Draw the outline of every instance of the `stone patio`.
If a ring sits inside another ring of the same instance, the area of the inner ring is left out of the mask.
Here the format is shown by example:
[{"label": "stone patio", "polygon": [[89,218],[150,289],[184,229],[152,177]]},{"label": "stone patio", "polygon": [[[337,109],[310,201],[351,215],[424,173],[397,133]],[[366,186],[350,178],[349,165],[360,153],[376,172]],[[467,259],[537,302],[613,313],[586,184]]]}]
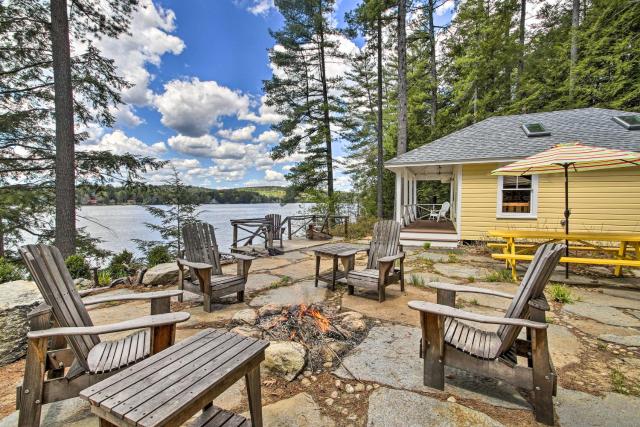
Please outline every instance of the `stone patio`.
[{"label": "stone patio", "polygon": [[[439,281],[487,288],[514,294],[518,284],[481,281],[502,266],[472,249],[455,250],[455,258],[445,251],[415,249],[407,252],[407,286],[403,293],[397,284],[387,288],[387,300],[380,305],[374,293],[358,291],[351,297],[341,285],[334,293],[322,282],[314,287],[313,241],[308,246],[296,241],[283,256],[257,259],[252,265],[245,302],[239,303],[232,298],[222,301],[213,313],[204,313],[199,297],[189,294],[182,304],[173,303],[173,310],[189,311],[192,318],[178,327],[177,339],[181,340],[206,327],[238,327],[239,312],[272,304],[321,304],[333,311],[354,311],[363,314],[368,332],[357,345],[324,366],[306,365],[297,376],[279,374],[277,369],[262,369],[264,426],[465,426],[536,425],[528,399],[522,392],[500,381],[473,376],[462,371],[448,370],[444,393],[422,384],[422,362],[418,355],[420,335],[418,314],[406,305],[411,300],[436,301],[436,293],[417,282],[412,285],[414,275],[424,282]],[[555,400],[557,423],[562,426],[637,426],[640,389],[640,277],[615,278],[603,270],[590,270],[588,277],[575,275],[569,288],[575,303],[563,304],[551,301],[552,312],[548,313],[550,350],[559,375],[559,392]],[[98,426],[97,419],[90,414],[86,404],[78,398],[43,406],[42,426]],[[22,362],[9,363],[0,369],[0,385],[4,391],[0,405],[0,427],[17,425],[17,413],[13,411],[16,384],[22,372],[16,370]],[[89,313],[96,325],[148,315],[150,306],[143,301],[92,307]],[[501,316],[511,301],[485,295],[459,294],[458,303],[463,310]],[[240,380],[217,399],[215,404],[240,413],[248,411],[244,383]],[[32,293],[20,296],[17,308],[21,314],[36,301]],[[363,268],[366,259],[359,257],[355,268]],[[137,291],[133,289],[116,289],[114,293]],[[224,270],[235,271],[235,266],[230,264]],[[329,268],[329,262],[323,261],[322,269]],[[14,309],[5,303],[3,309]]]}]

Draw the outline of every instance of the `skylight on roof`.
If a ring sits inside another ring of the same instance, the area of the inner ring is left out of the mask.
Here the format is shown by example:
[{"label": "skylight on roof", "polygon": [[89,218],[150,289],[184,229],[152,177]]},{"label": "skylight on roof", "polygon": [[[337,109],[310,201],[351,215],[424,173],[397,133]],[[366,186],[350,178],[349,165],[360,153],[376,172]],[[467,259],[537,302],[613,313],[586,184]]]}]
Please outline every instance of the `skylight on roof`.
[{"label": "skylight on roof", "polygon": [[532,137],[549,136],[550,132],[545,129],[541,123],[529,123],[524,125],[523,123],[522,128],[528,137]]},{"label": "skylight on roof", "polygon": [[617,116],[613,117],[613,120],[624,127],[629,130],[640,130],[640,115],[625,115],[623,116]]}]

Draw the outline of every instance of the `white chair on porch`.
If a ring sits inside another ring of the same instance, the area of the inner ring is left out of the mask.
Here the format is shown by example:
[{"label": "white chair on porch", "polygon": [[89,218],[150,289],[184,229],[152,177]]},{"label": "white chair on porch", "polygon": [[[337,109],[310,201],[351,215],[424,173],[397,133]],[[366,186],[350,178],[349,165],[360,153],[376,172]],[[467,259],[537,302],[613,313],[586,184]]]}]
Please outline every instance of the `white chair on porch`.
[{"label": "white chair on porch", "polygon": [[448,202],[444,202],[439,210],[431,210],[429,217],[429,220],[435,219],[438,223],[441,219],[446,219],[446,216],[450,208],[450,203]]}]

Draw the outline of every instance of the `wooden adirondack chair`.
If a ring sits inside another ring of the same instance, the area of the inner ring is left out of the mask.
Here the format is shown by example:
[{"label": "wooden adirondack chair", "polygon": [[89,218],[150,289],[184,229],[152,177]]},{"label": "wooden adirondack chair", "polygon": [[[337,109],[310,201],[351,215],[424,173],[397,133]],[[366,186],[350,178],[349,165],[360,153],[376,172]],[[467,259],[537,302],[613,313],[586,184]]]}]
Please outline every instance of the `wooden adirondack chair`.
[{"label": "wooden adirondack chair", "polygon": [[280,244],[280,248],[283,248],[283,237],[285,228],[282,224],[281,214],[268,214],[264,217],[270,221],[272,229],[272,240],[279,240]]},{"label": "wooden adirondack chair", "polygon": [[[24,381],[17,391],[17,407],[20,411],[19,426],[39,426],[41,407],[45,404],[78,396],[79,391],[173,344],[175,337],[175,324],[189,320],[189,313],[170,313],[170,298],[182,293],[176,290],[125,295],[99,296],[82,299],[75,286],[58,249],[48,245],[28,245],[20,249],[20,253],[41,293],[45,302],[28,315],[31,330],[27,335],[28,339]],[[151,315],[110,325],[94,326],[85,306],[107,302],[129,300],[151,300]],[[98,335],[129,330],[140,330],[124,338],[113,341],[101,341]]]},{"label": "wooden adirondack chair", "polygon": [[[557,382],[556,373],[549,355],[545,314],[549,309],[543,291],[564,250],[564,244],[544,244],[538,249],[515,296],[487,289],[445,284],[433,283],[429,285],[437,289],[437,304],[421,301],[411,301],[408,306],[420,312],[422,328],[421,355],[424,360],[424,385],[444,390],[444,366],[446,365],[472,372],[479,375],[494,377],[533,393],[533,403],[536,420],[549,425],[554,424],[552,395],[556,394]],[[460,292],[469,292],[485,294],[512,299],[504,318],[481,315],[454,308],[455,295]],[[464,320],[499,325],[494,332],[485,332],[465,322]],[[528,361],[527,366],[519,365],[516,356],[525,356]],[[523,326],[527,331],[527,340],[517,339]]]},{"label": "wooden adirondack chair", "polygon": [[[244,291],[251,262],[255,258],[240,254],[224,254],[237,259],[237,275],[226,275],[222,273],[220,253],[216,241],[214,228],[209,224],[201,222],[184,225],[182,230],[185,244],[184,259],[179,258],[177,261],[179,269],[178,285],[180,290],[186,290],[203,296],[204,308],[205,312],[211,312],[213,299],[234,293],[236,293],[239,301],[244,301]],[[190,274],[186,279],[184,272],[185,267],[189,268]],[[181,295],[178,300],[182,301]]]},{"label": "wooden adirondack chair", "polygon": [[[402,247],[399,243],[401,224],[393,220],[381,220],[374,225],[373,234],[368,251],[368,261],[366,269],[357,271],[353,270],[348,272],[346,279],[349,294],[353,296],[355,287],[373,289],[377,289],[379,302],[383,302],[385,298],[385,287],[399,281],[401,290],[404,291],[404,259],[405,255],[402,251]],[[399,269],[393,266],[399,259]]]}]

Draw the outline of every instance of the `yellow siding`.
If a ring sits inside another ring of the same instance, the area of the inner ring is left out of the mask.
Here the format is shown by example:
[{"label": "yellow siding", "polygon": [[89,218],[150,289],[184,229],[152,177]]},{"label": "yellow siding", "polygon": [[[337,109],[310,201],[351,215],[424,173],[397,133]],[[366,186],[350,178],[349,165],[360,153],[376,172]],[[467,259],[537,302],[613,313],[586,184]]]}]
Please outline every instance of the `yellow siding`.
[{"label": "yellow siding", "polygon": [[[537,219],[496,218],[497,190],[498,177],[489,175],[491,171],[499,166],[498,164],[463,165],[461,201],[461,229],[462,240],[482,240],[487,238],[486,232],[493,229],[509,229],[562,231],[561,221],[563,217],[564,205],[564,176],[560,174],[540,175],[539,180]],[[570,224],[572,231],[607,232],[640,232],[640,166],[589,172],[571,173],[569,178],[570,186],[570,197],[569,202],[571,211]]]}]

